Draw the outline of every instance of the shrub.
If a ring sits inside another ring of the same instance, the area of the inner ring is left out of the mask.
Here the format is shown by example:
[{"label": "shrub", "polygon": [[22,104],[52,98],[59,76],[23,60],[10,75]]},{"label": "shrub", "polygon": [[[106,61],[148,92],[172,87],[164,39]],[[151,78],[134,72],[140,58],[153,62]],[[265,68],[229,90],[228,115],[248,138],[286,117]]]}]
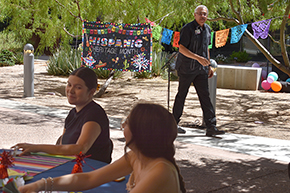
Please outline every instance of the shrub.
[{"label": "shrub", "polygon": [[47,70],[48,74],[52,75],[61,76],[67,76],[73,71],[81,66],[81,51],[80,51],[77,49],[61,49],[54,53],[53,55],[49,60],[47,66]]},{"label": "shrub", "polygon": [[240,52],[242,51],[236,52],[234,50],[230,56],[230,60],[238,62],[246,62],[250,60],[252,58],[250,57],[249,57],[248,53],[245,52],[247,51],[244,51]]},{"label": "shrub", "polygon": [[11,66],[15,65],[15,62],[16,58],[13,53],[14,52],[12,52],[8,50],[5,49],[1,51],[0,56],[0,66]]},{"label": "shrub", "polygon": [[[109,78],[110,72],[112,71],[100,68],[96,69],[94,69],[94,70],[96,74],[99,79],[105,79]],[[115,71],[114,76],[113,74],[113,79],[122,77],[123,74],[122,71]]]},{"label": "shrub", "polygon": [[0,50],[9,50],[14,53],[20,52],[23,51],[24,45],[26,45],[22,42],[20,40],[12,31],[6,32],[2,31],[1,33],[0,31]]},{"label": "shrub", "polygon": [[[82,62],[81,61],[81,49],[60,49],[51,57],[50,58],[47,67],[48,74],[52,75],[61,76],[67,76],[76,69],[80,67],[81,67]],[[94,69],[95,72],[99,79],[107,79],[109,76],[110,72],[109,70],[101,69]],[[114,78],[120,77],[123,73],[119,71],[115,71]]]},{"label": "shrub", "polygon": [[15,64],[23,64],[24,58],[24,56],[22,52],[18,52],[16,53],[15,54]]},{"label": "shrub", "polygon": [[142,79],[140,78],[146,78],[147,79],[152,78],[152,72],[142,71],[138,72],[134,72],[134,76],[133,74],[134,78]]}]

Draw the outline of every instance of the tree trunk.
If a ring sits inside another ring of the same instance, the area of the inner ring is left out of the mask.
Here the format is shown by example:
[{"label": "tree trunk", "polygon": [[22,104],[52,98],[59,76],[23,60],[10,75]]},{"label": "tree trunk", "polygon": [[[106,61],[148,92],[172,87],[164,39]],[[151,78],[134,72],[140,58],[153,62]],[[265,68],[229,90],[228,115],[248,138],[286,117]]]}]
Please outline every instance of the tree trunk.
[{"label": "tree trunk", "polygon": [[112,80],[115,73],[115,72],[113,69],[110,73],[109,77],[108,78],[101,88],[100,89],[95,95],[95,97],[100,98],[105,92],[105,91],[109,85],[111,81]]},{"label": "tree trunk", "polygon": [[[269,61],[270,62],[274,65],[279,69],[285,73],[289,76],[290,76],[290,68],[286,66],[281,64],[281,62],[280,62],[272,56],[268,50],[256,39],[255,38],[246,28],[245,32],[246,32],[245,34],[255,45],[263,54]],[[289,61],[285,62],[285,64],[289,63]]]}]

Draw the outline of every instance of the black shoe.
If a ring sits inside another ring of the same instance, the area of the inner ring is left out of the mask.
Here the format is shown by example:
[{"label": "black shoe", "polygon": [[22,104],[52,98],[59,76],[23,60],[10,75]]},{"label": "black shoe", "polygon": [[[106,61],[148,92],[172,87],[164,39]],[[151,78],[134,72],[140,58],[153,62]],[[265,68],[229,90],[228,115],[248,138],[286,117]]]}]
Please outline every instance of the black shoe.
[{"label": "black shoe", "polygon": [[177,126],[178,133],[185,134],[187,132],[179,126]]},{"label": "black shoe", "polygon": [[210,129],[206,131],[206,136],[212,136],[225,134],[225,131],[221,130],[216,129],[218,128],[212,128],[214,129]]}]

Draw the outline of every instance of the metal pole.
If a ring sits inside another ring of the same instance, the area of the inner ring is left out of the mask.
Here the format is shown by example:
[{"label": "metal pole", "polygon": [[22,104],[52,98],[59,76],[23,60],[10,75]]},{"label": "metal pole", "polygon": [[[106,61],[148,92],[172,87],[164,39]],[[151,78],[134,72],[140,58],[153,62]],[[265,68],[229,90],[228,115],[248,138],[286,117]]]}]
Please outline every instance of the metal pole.
[{"label": "metal pole", "polygon": [[[213,77],[208,80],[208,82],[209,96],[214,110],[216,113],[216,97],[217,81],[217,73],[216,71],[218,67],[217,62],[212,59],[211,58],[211,62],[210,66],[213,68],[214,72]],[[202,119],[202,125],[200,126],[205,127],[206,127],[205,121],[204,120],[204,116]]]},{"label": "metal pole", "polygon": [[171,69],[169,68],[171,68],[169,64],[168,66],[168,96],[167,100],[168,110],[169,112],[170,95],[170,73]]},{"label": "metal pole", "polygon": [[33,45],[29,44],[26,44],[24,47],[24,97],[33,97],[34,95],[34,49]]}]

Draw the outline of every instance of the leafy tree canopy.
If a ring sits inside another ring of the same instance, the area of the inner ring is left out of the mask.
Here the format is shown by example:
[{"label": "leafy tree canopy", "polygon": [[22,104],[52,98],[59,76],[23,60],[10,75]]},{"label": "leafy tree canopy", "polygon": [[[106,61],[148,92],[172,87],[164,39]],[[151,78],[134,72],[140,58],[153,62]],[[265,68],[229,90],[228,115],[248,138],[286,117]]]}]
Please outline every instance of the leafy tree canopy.
[{"label": "leafy tree canopy", "polygon": [[[10,18],[10,24],[6,29],[7,31],[11,30],[15,32],[21,40],[28,41],[34,33],[40,37],[40,42],[39,51],[56,46],[56,41],[64,45],[68,45],[72,38],[81,36],[83,20],[93,21],[100,20],[107,22],[121,23],[134,23],[145,22],[145,17],[166,28],[178,31],[184,24],[194,20],[194,10],[197,5],[203,4],[207,6],[209,10],[208,24],[215,30],[224,29],[238,25],[272,18],[271,26],[270,30],[275,30],[279,29],[284,33],[286,27],[289,22],[288,16],[289,14],[290,4],[288,0],[226,0],[222,1],[218,0],[205,0],[195,1],[185,0],[181,1],[173,0],[80,0],[48,0],[44,1],[30,0],[0,0],[1,5],[0,20],[2,22]],[[275,61],[265,48],[261,47],[256,40],[251,39],[259,49],[264,50],[263,54],[274,64],[280,66],[279,62]],[[276,41],[281,44],[282,51],[285,55],[285,34],[280,34],[280,40]],[[284,71],[289,70],[289,59],[283,57],[285,62],[286,68],[282,69]],[[247,32],[247,36],[252,35]]]}]

